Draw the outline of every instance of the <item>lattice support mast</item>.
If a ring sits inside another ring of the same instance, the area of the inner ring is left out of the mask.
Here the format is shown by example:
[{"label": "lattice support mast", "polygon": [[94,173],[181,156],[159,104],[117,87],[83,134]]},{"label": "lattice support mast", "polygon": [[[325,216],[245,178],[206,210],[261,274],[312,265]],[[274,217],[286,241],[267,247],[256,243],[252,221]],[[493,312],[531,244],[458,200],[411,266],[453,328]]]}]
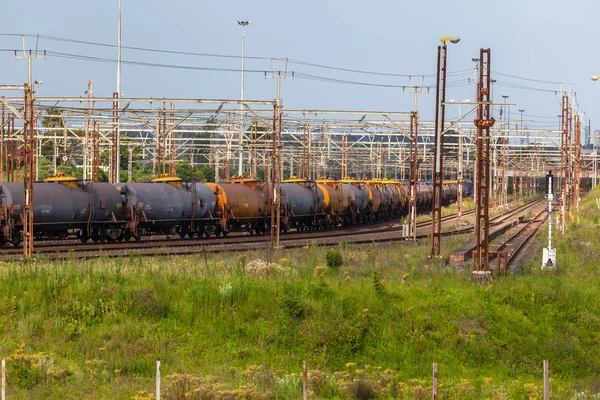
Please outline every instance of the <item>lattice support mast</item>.
[{"label": "lattice support mast", "polygon": [[489,259],[489,217],[490,153],[490,129],[496,121],[490,117],[491,87],[490,49],[480,49],[480,57],[479,78],[477,88],[478,110],[474,123],[477,129],[476,140],[476,211],[475,230],[477,242],[473,259],[473,267],[475,271],[487,272]]}]

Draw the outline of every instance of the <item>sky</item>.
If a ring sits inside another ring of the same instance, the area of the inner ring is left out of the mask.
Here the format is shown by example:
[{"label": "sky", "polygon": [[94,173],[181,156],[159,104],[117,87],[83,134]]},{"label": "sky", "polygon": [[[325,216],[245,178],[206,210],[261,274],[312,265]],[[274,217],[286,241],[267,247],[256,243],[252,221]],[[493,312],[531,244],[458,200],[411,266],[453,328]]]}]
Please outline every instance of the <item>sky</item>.
[{"label": "sky", "polygon": [[[241,28],[235,20],[247,20],[245,48],[245,99],[270,100],[276,96],[275,79],[265,79],[264,71],[271,71],[272,59],[276,57],[275,70],[284,70],[283,59],[288,58],[287,70],[296,77],[282,82],[283,108],[391,111],[410,111],[413,107],[413,96],[403,92],[402,87],[410,85],[408,75],[414,75],[413,82],[435,85],[436,49],[440,37],[459,35],[462,41],[448,47],[448,80],[447,99],[475,100],[472,57],[479,57],[479,48],[490,48],[494,102],[503,103],[502,95],[509,95],[512,118],[518,118],[520,108],[530,127],[559,128],[560,100],[556,92],[571,88],[581,109],[592,122],[592,131],[600,128],[600,81],[594,83],[589,77],[600,73],[600,0],[504,0],[408,1],[356,0],[250,1],[122,0],[122,97],[161,97],[239,99],[241,83]],[[12,50],[21,48],[20,34],[40,35],[39,49],[48,51],[46,60],[33,60],[33,78],[44,82],[36,91],[38,96],[84,96],[89,78],[94,80],[96,96],[110,96],[116,89],[117,0],[88,1],[76,0],[29,0],[26,11],[17,1],[3,4],[3,22],[0,28],[0,84],[21,84],[27,81],[27,61],[15,59]],[[434,118],[435,92],[433,88],[430,93],[418,96],[418,106],[422,118]],[[36,40],[28,35],[26,48],[33,48]],[[448,109],[449,120],[458,114],[458,109]],[[157,52],[135,50],[128,47],[171,51]],[[156,64],[190,68],[156,67]],[[155,65],[132,65],[130,61]],[[105,46],[80,43],[74,41],[97,43]],[[216,71],[201,68],[231,70]]]}]

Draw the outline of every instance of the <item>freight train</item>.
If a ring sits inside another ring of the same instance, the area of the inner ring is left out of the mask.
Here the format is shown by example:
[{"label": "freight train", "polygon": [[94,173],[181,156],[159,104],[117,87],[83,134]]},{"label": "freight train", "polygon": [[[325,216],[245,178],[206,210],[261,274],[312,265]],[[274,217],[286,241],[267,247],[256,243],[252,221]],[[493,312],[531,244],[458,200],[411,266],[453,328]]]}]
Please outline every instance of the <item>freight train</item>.
[{"label": "freight train", "polygon": [[[34,183],[34,237],[66,238],[74,234],[83,242],[126,241],[156,234],[177,234],[181,237],[223,236],[236,231],[258,234],[270,232],[274,189],[271,184],[252,179],[237,179],[220,183],[201,183],[184,181],[176,177],[163,175],[147,183],[82,183],[73,178],[59,174]],[[282,233],[292,229],[299,231],[327,229],[395,218],[406,214],[409,200],[409,185],[405,182],[386,180],[321,179],[314,181],[294,177],[281,183],[279,212]],[[0,183],[0,244],[11,243],[18,246],[22,242],[24,192],[22,183]],[[432,184],[420,181],[417,185],[417,210],[424,211],[431,210]],[[445,181],[443,187],[443,203],[448,204],[457,198],[457,181]],[[464,182],[463,193],[468,197],[472,187],[470,182]]]}]

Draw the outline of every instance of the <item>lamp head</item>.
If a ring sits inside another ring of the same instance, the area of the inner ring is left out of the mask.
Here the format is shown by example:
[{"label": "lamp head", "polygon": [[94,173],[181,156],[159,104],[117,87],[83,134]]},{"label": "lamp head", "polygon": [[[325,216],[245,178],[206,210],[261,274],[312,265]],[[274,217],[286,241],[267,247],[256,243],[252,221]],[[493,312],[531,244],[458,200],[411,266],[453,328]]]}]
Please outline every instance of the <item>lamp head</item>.
[{"label": "lamp head", "polygon": [[600,77],[595,75],[590,77],[592,78],[591,79],[594,81],[598,81],[598,80]]},{"label": "lamp head", "polygon": [[449,41],[454,44],[458,43],[460,40],[461,39],[460,36],[451,36],[453,37],[447,36],[449,37],[442,37],[440,40],[444,43],[448,41]]}]

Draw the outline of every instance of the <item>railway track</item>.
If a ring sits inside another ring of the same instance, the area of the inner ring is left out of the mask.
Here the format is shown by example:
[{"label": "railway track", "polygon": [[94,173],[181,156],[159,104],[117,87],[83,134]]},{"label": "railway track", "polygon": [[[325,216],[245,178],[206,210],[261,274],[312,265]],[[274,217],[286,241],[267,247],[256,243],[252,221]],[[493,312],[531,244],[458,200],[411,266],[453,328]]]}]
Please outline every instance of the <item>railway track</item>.
[{"label": "railway track", "polygon": [[548,216],[547,209],[544,208],[521,227],[507,237],[500,245],[496,247],[496,251],[507,251],[507,270],[514,270],[516,267],[516,263],[521,253],[527,246],[531,240],[536,235],[540,228],[547,220]]},{"label": "railway track", "polygon": [[[255,236],[247,234],[242,234],[221,238],[212,237],[205,239],[153,239],[136,242],[95,243],[85,244],[79,242],[61,243],[41,243],[35,247],[37,257],[52,260],[64,259],[69,257],[80,258],[113,257],[132,255],[156,256],[243,251],[262,249],[268,249],[270,242],[270,236]],[[296,248],[314,245],[337,245],[342,237],[346,242],[357,244],[399,241],[405,239],[397,233],[402,230],[402,224],[388,222],[373,225],[335,230],[328,230],[297,233],[288,233],[281,236],[280,245],[286,248]],[[14,247],[2,249],[2,255],[5,260],[16,260],[20,259],[22,249]],[[535,202],[513,209],[493,218],[494,221],[500,221],[510,217],[537,202]],[[472,232],[472,225],[465,228],[446,232],[444,236],[468,233]],[[423,221],[417,224],[417,230],[423,232],[430,227],[430,221]],[[452,222],[457,218],[454,214],[442,218],[442,222]],[[426,238],[429,233],[419,233],[417,238]],[[475,210],[469,210],[462,215],[474,214]]]}]

